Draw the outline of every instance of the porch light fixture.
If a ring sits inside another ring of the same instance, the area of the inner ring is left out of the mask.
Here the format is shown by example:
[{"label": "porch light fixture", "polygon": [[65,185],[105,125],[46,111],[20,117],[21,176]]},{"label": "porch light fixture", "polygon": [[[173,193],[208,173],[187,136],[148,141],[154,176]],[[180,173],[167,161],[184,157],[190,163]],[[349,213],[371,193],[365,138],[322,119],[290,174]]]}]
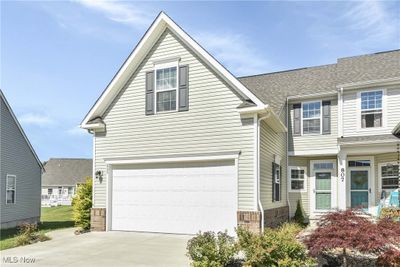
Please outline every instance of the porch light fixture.
[{"label": "porch light fixture", "polygon": [[99,170],[95,172],[95,176],[97,180],[98,179],[100,181],[102,181],[103,176],[103,172]]}]

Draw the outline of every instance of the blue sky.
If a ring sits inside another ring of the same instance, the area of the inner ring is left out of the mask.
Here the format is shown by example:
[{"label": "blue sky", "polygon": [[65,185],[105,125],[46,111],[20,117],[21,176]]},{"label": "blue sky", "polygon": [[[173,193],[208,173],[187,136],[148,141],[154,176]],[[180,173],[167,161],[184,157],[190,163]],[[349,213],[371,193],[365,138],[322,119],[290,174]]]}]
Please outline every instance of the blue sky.
[{"label": "blue sky", "polygon": [[80,122],[158,13],[163,10],[232,72],[239,76],[333,63],[337,58],[400,48],[400,1],[372,2],[163,2],[102,2],[76,0],[52,2],[48,1],[1,1],[1,75],[0,85],[41,160],[46,160],[51,157],[92,157],[92,136],[77,127]]}]

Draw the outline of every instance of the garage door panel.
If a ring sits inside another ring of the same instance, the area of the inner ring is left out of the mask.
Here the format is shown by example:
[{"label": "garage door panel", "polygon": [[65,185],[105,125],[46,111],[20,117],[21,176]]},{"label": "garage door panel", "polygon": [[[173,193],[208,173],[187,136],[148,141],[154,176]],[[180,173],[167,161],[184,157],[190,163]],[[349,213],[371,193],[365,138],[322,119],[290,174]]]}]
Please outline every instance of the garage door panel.
[{"label": "garage door panel", "polygon": [[235,167],[233,162],[214,162],[206,164],[175,164],[171,166],[138,168],[138,167],[113,170],[112,197],[112,229],[117,230],[147,231],[154,232],[183,233],[193,234],[201,230],[221,230],[228,229],[231,233],[236,225],[236,208],[237,200],[236,189],[237,183]]}]

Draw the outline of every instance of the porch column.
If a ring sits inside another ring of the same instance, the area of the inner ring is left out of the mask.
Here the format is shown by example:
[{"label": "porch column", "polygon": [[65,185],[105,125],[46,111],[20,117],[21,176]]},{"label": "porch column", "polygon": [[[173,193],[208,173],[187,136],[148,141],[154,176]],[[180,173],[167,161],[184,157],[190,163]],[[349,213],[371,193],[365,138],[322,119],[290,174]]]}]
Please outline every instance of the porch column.
[{"label": "porch column", "polygon": [[340,210],[344,210],[347,208],[346,201],[347,192],[346,181],[346,173],[347,153],[341,150],[338,155],[338,173],[337,198],[337,208]]}]

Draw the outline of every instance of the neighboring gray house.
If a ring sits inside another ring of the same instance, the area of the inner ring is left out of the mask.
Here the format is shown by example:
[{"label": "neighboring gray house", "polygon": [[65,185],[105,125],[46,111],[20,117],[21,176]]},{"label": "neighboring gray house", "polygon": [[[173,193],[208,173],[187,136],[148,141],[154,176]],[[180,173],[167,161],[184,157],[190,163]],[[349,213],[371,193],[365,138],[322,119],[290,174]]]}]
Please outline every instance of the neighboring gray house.
[{"label": "neighboring gray house", "polygon": [[294,214],[297,200],[301,201],[307,215],[312,218],[336,208],[344,209],[361,204],[373,214],[378,202],[378,191],[393,190],[397,167],[395,161],[397,140],[389,133],[400,119],[400,50],[363,56],[339,59],[336,64],[246,77],[236,78],[164,13],[160,13],[118,72],[83,120],[80,126],[93,134],[95,179],[93,189],[92,229],[194,234],[199,231],[227,229],[231,234],[238,225],[246,225],[255,231],[284,221]]},{"label": "neighboring gray house", "polygon": [[39,159],[12,110],[2,91],[0,90],[1,101],[0,99],[0,117],[0,189],[1,229],[14,227],[24,222],[36,223],[40,221],[40,196],[42,165]]},{"label": "neighboring gray house", "polygon": [[42,174],[42,206],[71,205],[71,201],[76,192],[77,186],[78,185],[85,182],[85,177],[92,177],[93,167],[92,159],[66,158],[51,158],[43,164],[46,172]]}]

